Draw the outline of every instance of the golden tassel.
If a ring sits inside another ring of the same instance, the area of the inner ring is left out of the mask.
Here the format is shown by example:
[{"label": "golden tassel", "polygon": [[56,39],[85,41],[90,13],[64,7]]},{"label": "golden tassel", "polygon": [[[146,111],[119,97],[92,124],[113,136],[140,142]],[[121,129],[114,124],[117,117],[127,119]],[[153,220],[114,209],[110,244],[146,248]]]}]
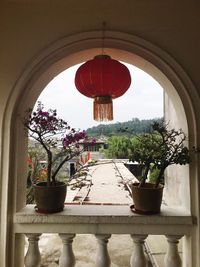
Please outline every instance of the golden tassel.
[{"label": "golden tassel", "polygon": [[112,98],[109,96],[101,96],[99,97],[95,97],[94,101],[93,110],[93,116],[94,120],[99,121],[109,121],[113,120],[113,107]]}]

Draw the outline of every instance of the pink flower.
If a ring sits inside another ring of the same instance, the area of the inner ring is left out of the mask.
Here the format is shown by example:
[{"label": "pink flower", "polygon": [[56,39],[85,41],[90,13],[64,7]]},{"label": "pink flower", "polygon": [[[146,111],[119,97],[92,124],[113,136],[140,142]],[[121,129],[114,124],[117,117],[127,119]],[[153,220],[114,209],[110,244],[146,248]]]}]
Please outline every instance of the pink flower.
[{"label": "pink flower", "polygon": [[[36,111],[32,112],[30,109],[27,111],[27,115],[23,120],[24,127],[26,131],[24,132],[29,136],[34,139],[42,145],[47,154],[46,157],[48,160],[48,153],[54,153],[56,147],[56,153],[61,155],[65,155],[63,159],[63,163],[59,164],[57,170],[52,167],[56,166],[55,162],[48,162],[47,165],[50,164],[51,169],[50,173],[47,173],[47,178],[48,182],[55,181],[55,177],[63,164],[71,157],[75,155],[79,155],[82,153],[83,149],[80,148],[79,141],[84,142],[84,144],[87,144],[88,137],[86,131],[78,131],[74,128],[70,127],[67,122],[57,116],[56,110],[48,109],[50,110],[45,110],[43,105],[39,101]],[[93,139],[92,143],[95,143],[97,140]],[[62,144],[60,147],[60,143]]]}]

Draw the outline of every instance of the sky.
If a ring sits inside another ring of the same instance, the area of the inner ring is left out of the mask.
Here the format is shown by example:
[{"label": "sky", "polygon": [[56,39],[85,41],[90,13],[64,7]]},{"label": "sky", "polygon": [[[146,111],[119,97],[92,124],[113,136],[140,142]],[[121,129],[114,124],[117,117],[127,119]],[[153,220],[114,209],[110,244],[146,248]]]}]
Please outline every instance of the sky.
[{"label": "sky", "polygon": [[[74,128],[83,130],[93,126],[96,126],[101,123],[93,120],[93,98],[88,98],[78,92],[75,86],[74,81],[75,74],[77,69],[80,65],[76,65],[64,71],[54,78],[43,90],[38,99],[40,101],[45,105],[45,109],[56,109],[59,117],[67,121],[70,126]],[[111,122],[101,122],[102,124],[128,121],[134,118],[145,119],[149,119],[161,117],[163,116],[163,90],[159,83],[146,73],[140,69],[132,65],[121,62],[127,66],[130,72],[132,80],[131,85],[127,92],[122,96],[113,100],[113,106],[114,120]]]}]

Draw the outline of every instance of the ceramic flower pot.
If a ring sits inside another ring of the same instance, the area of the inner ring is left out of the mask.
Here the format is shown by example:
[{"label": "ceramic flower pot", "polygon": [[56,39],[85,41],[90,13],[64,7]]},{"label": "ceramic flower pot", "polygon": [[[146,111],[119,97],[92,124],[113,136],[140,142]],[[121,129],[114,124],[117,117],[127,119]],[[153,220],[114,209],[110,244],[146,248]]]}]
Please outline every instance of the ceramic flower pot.
[{"label": "ceramic flower pot", "polygon": [[66,198],[67,185],[63,182],[56,182],[56,185],[47,186],[47,182],[40,182],[34,185],[34,193],[36,205],[36,210],[37,212],[46,213],[54,213],[62,211],[64,207],[65,198]]},{"label": "ceramic flower pot", "polygon": [[163,190],[163,185],[159,185],[158,189],[154,187],[155,185],[150,183],[146,183],[144,187],[138,187],[139,183],[135,183],[133,184],[132,185],[132,196],[134,205],[132,206],[132,210],[137,213],[142,214],[148,215],[149,214],[155,214],[160,213],[160,209],[162,200]]}]

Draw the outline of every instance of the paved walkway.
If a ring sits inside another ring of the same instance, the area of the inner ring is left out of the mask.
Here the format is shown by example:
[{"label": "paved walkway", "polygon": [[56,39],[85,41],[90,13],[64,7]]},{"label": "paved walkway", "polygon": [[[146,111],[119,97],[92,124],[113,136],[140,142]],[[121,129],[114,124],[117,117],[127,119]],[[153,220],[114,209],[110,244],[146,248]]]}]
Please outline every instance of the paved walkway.
[{"label": "paved walkway", "polygon": [[127,205],[131,204],[131,200],[129,196],[129,192],[125,190],[125,188],[122,182],[123,182],[122,178],[115,163],[105,163],[95,166],[90,169],[90,173],[92,181],[92,185],[86,202],[89,203],[111,204],[127,204]]}]

